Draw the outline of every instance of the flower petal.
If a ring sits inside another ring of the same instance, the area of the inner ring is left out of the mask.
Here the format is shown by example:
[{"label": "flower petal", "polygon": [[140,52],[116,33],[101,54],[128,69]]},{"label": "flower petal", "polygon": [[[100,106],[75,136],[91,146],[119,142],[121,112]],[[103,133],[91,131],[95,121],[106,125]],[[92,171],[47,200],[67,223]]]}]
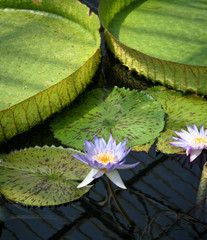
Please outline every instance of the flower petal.
[{"label": "flower petal", "polygon": [[138,162],[134,164],[124,164],[116,168],[119,169],[128,169],[136,167],[140,162]]},{"label": "flower petal", "polygon": [[202,125],[200,129],[200,135],[201,135],[205,136],[204,126]]},{"label": "flower petal", "polygon": [[195,131],[198,136],[199,134],[199,132],[197,127],[194,123],[193,125],[194,131]]},{"label": "flower petal", "polygon": [[191,148],[187,148],[186,150],[186,154],[187,156],[191,153],[192,149]]},{"label": "flower petal", "polygon": [[174,131],[174,134],[175,132],[178,136],[179,137],[183,139],[187,139],[188,138],[190,134],[187,132],[183,133],[185,132],[178,132]]},{"label": "flower petal", "polygon": [[185,141],[184,143],[182,142],[170,142],[171,145],[178,147],[184,148],[185,149],[187,145],[186,145]]},{"label": "flower petal", "polygon": [[117,168],[120,164],[118,161],[117,163],[111,164],[107,164],[105,167],[107,172],[113,171],[113,170]]},{"label": "flower petal", "polygon": [[113,183],[121,188],[126,189],[126,187],[123,182],[117,170],[116,170],[109,172],[105,172],[105,173],[107,176]]},{"label": "flower petal", "polygon": [[200,154],[202,151],[203,150],[198,150],[200,149],[196,150],[192,150],[190,154],[190,162],[194,161]]},{"label": "flower petal", "polygon": [[83,187],[87,185],[94,180],[94,175],[96,175],[99,170],[97,169],[91,169],[91,170],[87,176],[86,175],[85,179],[76,187],[79,188]]},{"label": "flower petal", "polygon": [[94,168],[97,168],[102,169],[106,166],[104,165],[103,164],[98,162],[98,161],[95,160],[93,163]]},{"label": "flower petal", "polygon": [[188,125],[187,124],[187,128],[190,134],[194,136],[196,135],[196,131],[191,127]]},{"label": "flower petal", "polygon": [[82,162],[87,163],[86,159],[85,161],[85,156],[78,153],[77,154],[79,155],[74,155],[76,154],[71,153],[72,156]]},{"label": "flower petal", "polygon": [[85,142],[84,146],[87,152],[94,148],[94,147],[93,143],[89,141],[86,139],[85,138]]},{"label": "flower petal", "polygon": [[112,150],[113,146],[115,147],[116,145],[116,140],[113,141],[113,138],[111,133],[107,144],[106,147],[107,150]]},{"label": "flower petal", "polygon": [[104,170],[100,170],[92,177],[95,179],[96,179],[102,176],[105,172]]},{"label": "flower petal", "polygon": [[181,141],[182,139],[175,137],[172,136],[170,137],[177,141]]},{"label": "flower petal", "polygon": [[126,157],[129,153],[130,152],[132,147],[131,146],[128,150],[124,150],[124,151],[120,157],[120,161],[125,158],[126,158]]}]

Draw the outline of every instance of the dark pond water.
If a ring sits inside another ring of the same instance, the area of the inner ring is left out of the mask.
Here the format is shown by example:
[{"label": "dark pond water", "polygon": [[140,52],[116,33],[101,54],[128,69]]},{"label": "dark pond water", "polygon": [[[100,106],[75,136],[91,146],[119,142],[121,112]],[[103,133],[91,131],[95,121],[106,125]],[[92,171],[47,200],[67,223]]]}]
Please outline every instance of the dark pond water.
[{"label": "dark pond water", "polygon": [[[141,163],[136,169],[119,171],[127,187],[127,191],[114,187],[119,200],[123,207],[136,224],[136,228],[132,228],[117,208],[107,187],[106,179],[103,177],[97,180],[95,186],[85,195],[78,201],[68,204],[56,207],[35,208],[22,206],[2,199],[0,203],[0,232],[2,240],[31,240],[46,239],[50,240],[54,239],[77,240],[92,240],[96,239],[103,240],[134,239],[139,240],[146,239],[169,240],[203,240],[207,239],[207,210],[204,205],[196,205],[197,192],[201,175],[200,160],[196,160],[192,168],[187,164],[182,165],[185,161],[185,155],[167,156],[160,153],[156,153],[153,145],[148,154],[141,152],[139,153],[131,152],[128,158],[129,163],[139,160]],[[103,42],[102,46],[105,56],[103,59],[102,65],[94,80],[93,86],[117,85],[126,86],[125,79],[128,78],[133,82],[138,78],[135,73],[130,72],[117,61],[106,50]],[[58,141],[54,139],[46,121],[46,123],[36,127],[30,131],[12,139],[5,144],[0,145],[0,152],[9,152],[14,149],[18,149],[26,147],[38,145],[40,146],[53,144],[57,146],[61,145]],[[91,0],[89,1],[81,1],[88,5],[93,11],[97,13],[99,0]],[[148,86],[143,79],[139,79],[139,84],[133,87],[140,89]]]}]

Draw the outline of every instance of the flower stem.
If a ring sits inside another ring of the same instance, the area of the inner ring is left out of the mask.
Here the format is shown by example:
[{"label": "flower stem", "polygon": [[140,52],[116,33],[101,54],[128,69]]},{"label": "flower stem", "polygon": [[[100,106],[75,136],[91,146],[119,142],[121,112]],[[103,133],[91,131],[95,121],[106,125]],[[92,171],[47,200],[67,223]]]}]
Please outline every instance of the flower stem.
[{"label": "flower stem", "polygon": [[107,181],[110,191],[115,202],[120,210],[122,214],[130,224],[131,226],[135,227],[136,225],[135,223],[129,216],[123,208],[120,203],[116,195],[111,183],[111,180],[106,176]]}]

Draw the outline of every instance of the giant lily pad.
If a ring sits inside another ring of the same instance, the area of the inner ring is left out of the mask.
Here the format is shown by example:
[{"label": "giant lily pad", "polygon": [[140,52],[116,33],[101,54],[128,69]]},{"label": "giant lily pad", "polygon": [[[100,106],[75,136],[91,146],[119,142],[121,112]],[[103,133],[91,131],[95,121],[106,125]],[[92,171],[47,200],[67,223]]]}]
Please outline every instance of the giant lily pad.
[{"label": "giant lily pad", "polygon": [[[177,91],[165,89],[161,87],[153,87],[155,88],[150,88],[145,91],[149,94],[160,103],[165,111],[166,115],[166,123],[165,128],[158,138],[157,146],[157,150],[159,150],[165,153],[176,153],[184,151],[182,148],[175,147],[169,144],[173,140],[170,136],[177,136],[174,131],[180,132],[181,129],[187,130],[187,125],[193,126],[194,123],[200,129],[202,123],[206,129],[207,127],[206,121],[207,117],[207,103],[206,99],[198,96],[187,94],[186,95],[180,92],[175,92]],[[134,147],[134,150],[148,150],[153,142],[143,146],[138,146]]]},{"label": "giant lily pad", "polygon": [[139,144],[143,144],[157,137],[164,126],[164,112],[159,103],[150,96],[141,92],[126,90],[123,88],[119,88],[115,87],[112,91],[108,91],[101,89],[94,90],[84,95],[73,108],[60,114],[50,124],[55,137],[59,139],[63,143],[71,147],[84,150],[83,144],[86,139],[92,141],[95,133],[99,137],[103,137],[107,142],[110,134],[117,140],[117,142],[123,141],[128,138],[128,146]]},{"label": "giant lily pad", "polygon": [[90,189],[90,187],[86,187],[78,190],[77,186],[81,180],[83,180],[90,170],[90,167],[72,157],[71,153],[78,153],[75,150],[52,147],[45,147],[40,148],[40,147],[31,148],[13,152],[9,154],[0,155],[1,162],[0,163],[0,191],[6,198],[26,205],[41,206],[56,205],[66,203],[78,199]]},{"label": "giant lily pad", "polygon": [[101,58],[100,49],[100,38],[98,30],[100,25],[98,17],[94,14],[88,15],[88,7],[75,0],[59,0],[55,1],[45,0],[6,1],[0,0],[0,42],[1,48],[0,69],[1,73],[0,84],[0,142],[7,140],[15,135],[23,132],[43,121],[51,115],[69,104],[83,91],[90,82],[96,71]]},{"label": "giant lily pad", "polygon": [[143,75],[148,79],[162,83],[163,85],[170,86],[178,90],[195,92],[200,94],[207,95],[207,87],[206,83],[207,75],[207,47],[206,49],[207,33],[206,29],[207,23],[207,1],[187,0],[117,0],[101,0],[99,7],[99,13],[101,21],[105,29],[105,38],[109,48],[121,62],[131,70],[136,70],[139,75]]}]

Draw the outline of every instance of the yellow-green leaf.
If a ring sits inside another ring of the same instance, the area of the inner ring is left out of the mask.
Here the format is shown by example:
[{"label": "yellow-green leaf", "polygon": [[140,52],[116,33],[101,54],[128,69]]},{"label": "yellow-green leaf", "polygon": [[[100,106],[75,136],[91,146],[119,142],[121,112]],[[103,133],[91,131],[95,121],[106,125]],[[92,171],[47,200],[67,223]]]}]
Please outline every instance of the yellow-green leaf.
[{"label": "yellow-green leaf", "polygon": [[[198,96],[194,96],[193,94],[184,94],[180,92],[173,90],[164,89],[163,87],[158,86],[151,88],[147,89],[145,92],[149,94],[156,100],[160,103],[164,110],[166,114],[166,121],[164,130],[160,134],[158,138],[157,147],[156,149],[168,154],[177,153],[184,151],[182,148],[176,147],[170,144],[173,140],[171,136],[177,137],[174,131],[180,132],[181,129],[187,130],[187,125],[192,127],[194,123],[199,129],[203,123],[205,129],[207,126],[206,122],[207,116],[207,103],[206,99]],[[133,150],[148,150],[153,142],[149,142],[151,143],[143,146],[135,146]]]},{"label": "yellow-green leaf", "polygon": [[72,102],[86,87],[90,83],[92,78],[97,70],[101,55],[100,50],[100,38],[98,30],[100,25],[98,17],[93,13],[90,17],[87,13],[89,8],[75,0],[59,0],[55,1],[43,0],[36,1],[32,0],[18,1],[8,1],[0,0],[0,52],[1,56],[0,61],[0,70],[1,74],[0,83],[0,143],[31,128]]},{"label": "yellow-green leaf", "polygon": [[100,20],[105,28],[105,37],[108,47],[121,62],[131,70],[136,70],[139,75],[143,75],[148,79],[159,82],[166,86],[169,86],[182,91],[191,91],[200,94],[207,95],[207,87],[206,83],[207,75],[207,47],[206,49],[207,33],[206,29],[207,23],[207,1],[187,0],[144,0],[101,0],[99,7]]},{"label": "yellow-green leaf", "polygon": [[89,172],[91,168],[85,164],[72,157],[71,153],[77,153],[77,151],[70,149],[58,148],[53,146],[49,147],[46,146],[41,148],[39,147],[31,148],[0,155],[1,162],[0,163],[0,189],[2,194],[7,198],[13,201],[27,205],[40,206],[57,205],[76,200],[88,191],[91,187],[86,187],[78,190],[77,186],[86,176]]},{"label": "yellow-green leaf", "polygon": [[143,144],[158,137],[164,126],[164,116],[165,114],[160,104],[149,95],[142,92],[138,92],[134,90],[130,91],[129,89],[114,87],[110,92],[103,89],[98,89],[88,92],[79,98],[78,99],[79,101],[70,108],[52,120],[50,125],[55,137],[60,140],[63,144],[80,150],[84,150],[83,146],[85,139],[93,141],[94,135],[108,139],[111,133],[117,142],[124,141],[128,138],[127,147],[139,144]]}]

